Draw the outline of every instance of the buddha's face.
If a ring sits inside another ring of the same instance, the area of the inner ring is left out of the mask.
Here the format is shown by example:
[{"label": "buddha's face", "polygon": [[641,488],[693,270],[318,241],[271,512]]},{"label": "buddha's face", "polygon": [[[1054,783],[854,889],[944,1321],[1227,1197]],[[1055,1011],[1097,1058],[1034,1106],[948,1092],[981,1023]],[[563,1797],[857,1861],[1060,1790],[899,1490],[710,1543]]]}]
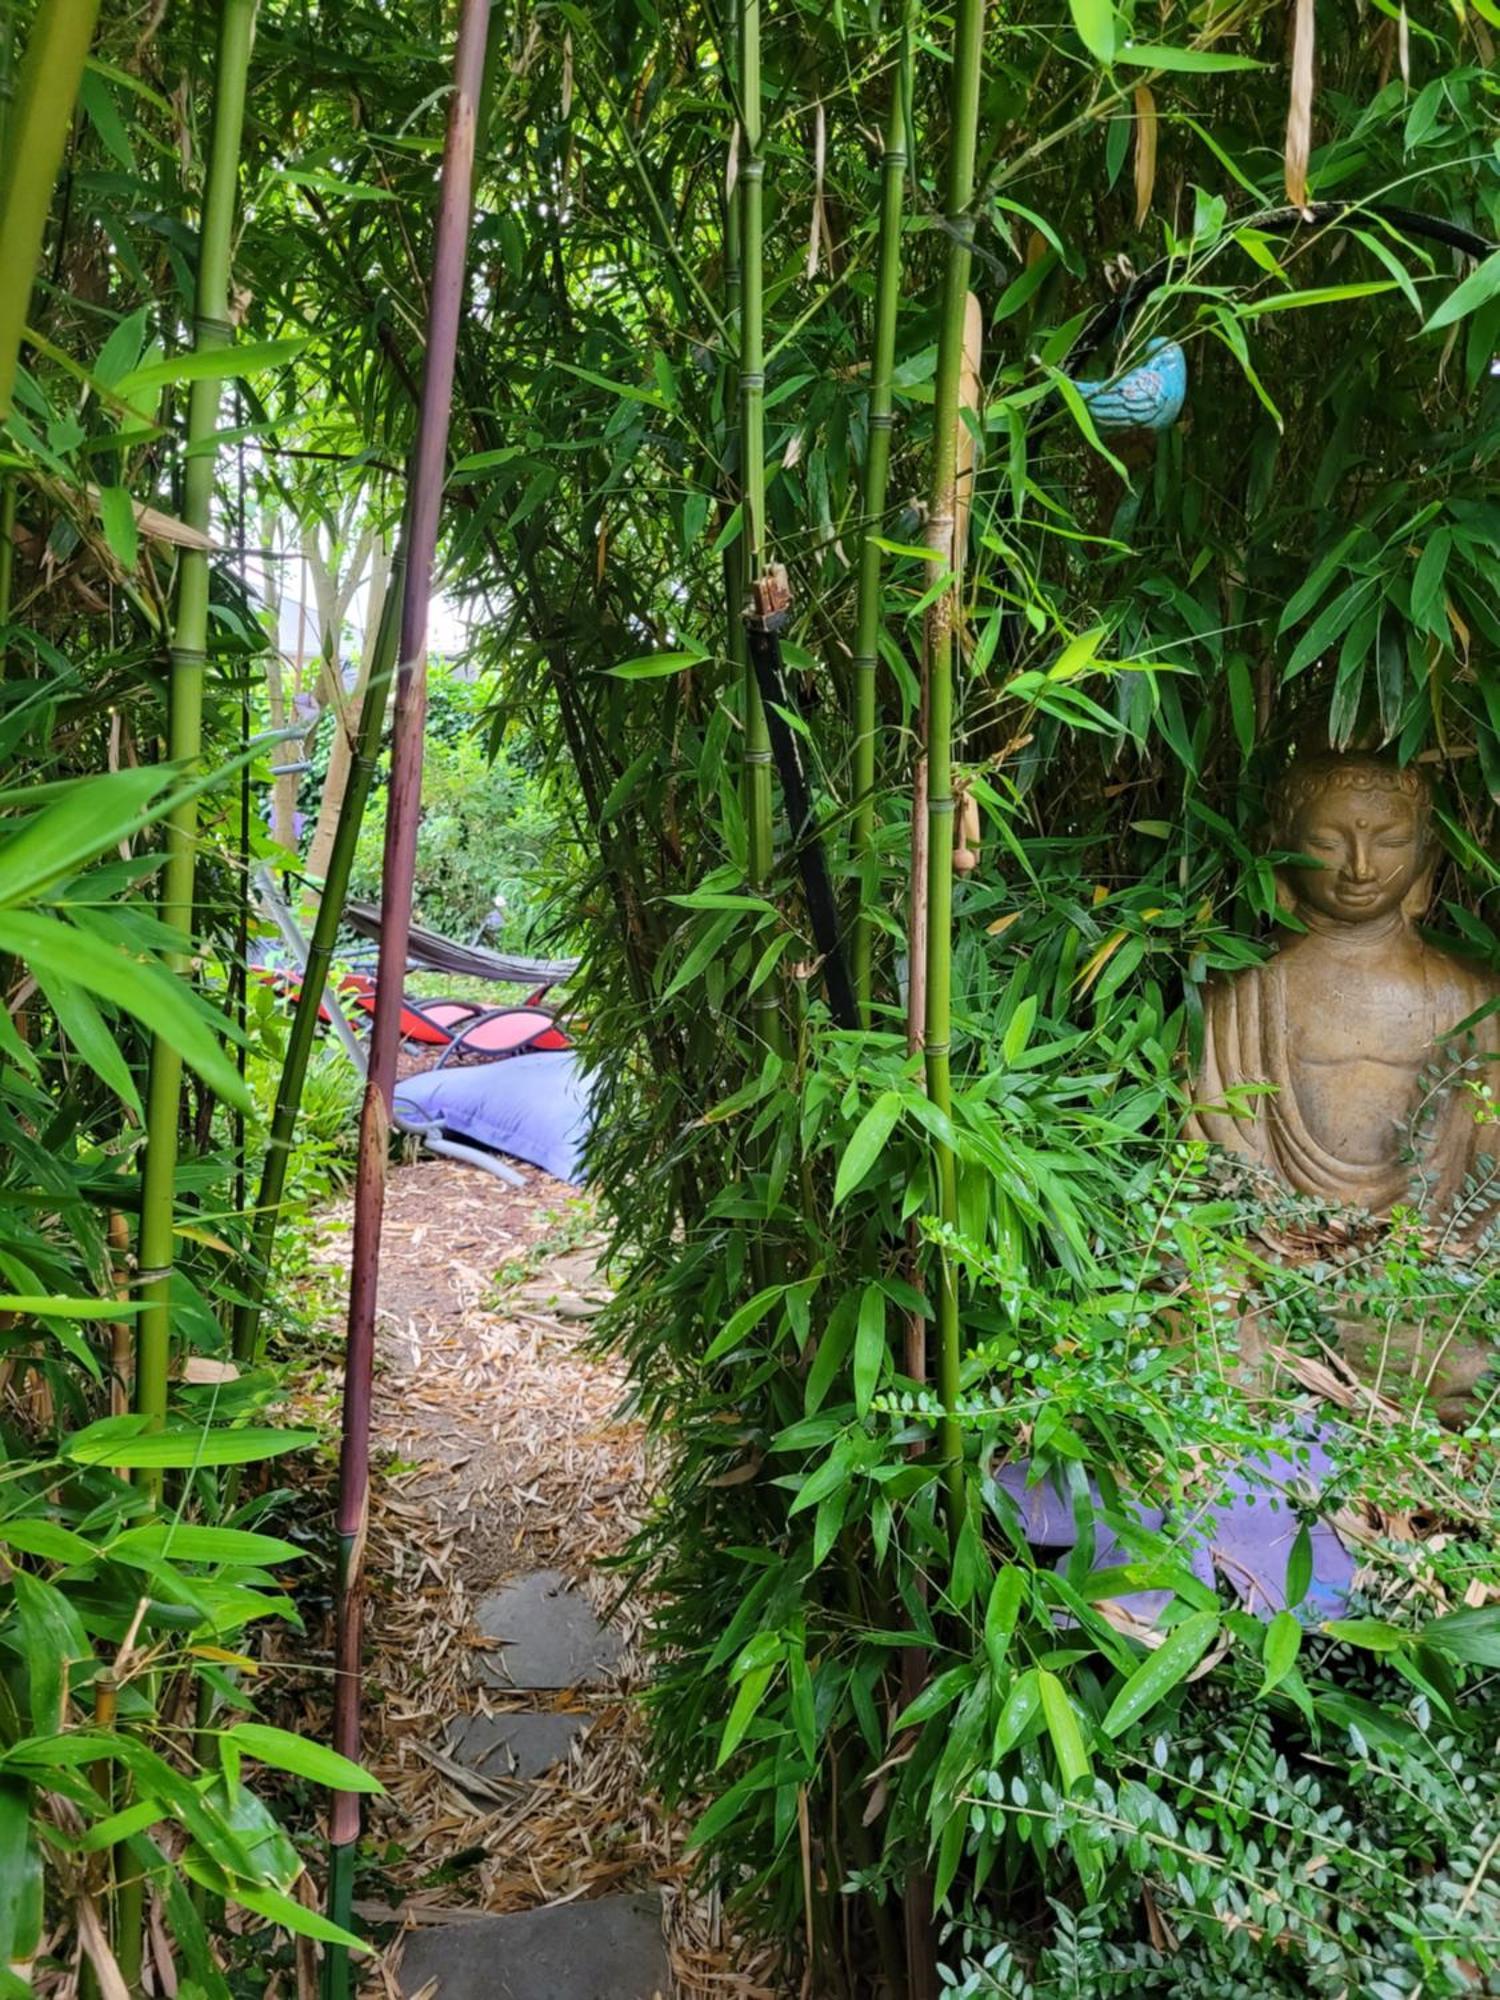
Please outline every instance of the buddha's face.
[{"label": "buddha's face", "polygon": [[1294,823],[1291,845],[1314,859],[1316,867],[1294,867],[1287,871],[1299,901],[1324,915],[1352,925],[1374,921],[1397,909],[1421,876],[1427,859],[1419,808],[1411,798],[1394,790],[1331,786],[1299,807]]}]

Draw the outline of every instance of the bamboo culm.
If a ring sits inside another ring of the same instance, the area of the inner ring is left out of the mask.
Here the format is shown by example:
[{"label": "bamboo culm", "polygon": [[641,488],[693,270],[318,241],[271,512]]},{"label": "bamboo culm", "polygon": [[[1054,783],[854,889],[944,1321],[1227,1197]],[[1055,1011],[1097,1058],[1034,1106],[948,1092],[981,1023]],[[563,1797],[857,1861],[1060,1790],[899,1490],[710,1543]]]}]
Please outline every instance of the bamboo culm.
[{"label": "bamboo culm", "polygon": [[23,58],[13,106],[6,106],[4,147],[0,152],[0,291],[0,422],[10,415],[16,369],[53,191],[72,121],[75,101],[98,15],[98,0],[42,0]]},{"label": "bamboo culm", "polygon": [[253,1366],[259,1357],[263,1308],[303,1090],[361,828],[376,767],[386,707],[395,666],[405,564],[404,548],[392,563],[371,666],[357,724],[353,757],[311,937],[307,963],[287,1042],[258,1193],[249,1260],[233,1322],[233,1354],[238,1363]]},{"label": "bamboo culm", "polygon": [[[738,55],[741,140],[738,180],[740,272],[740,441],[743,561],[742,575],[747,588],[762,580],[766,559],[764,458],[763,183],[760,20],[762,0],[740,0]],[[772,752],[766,719],[754,671],[746,659],[743,679],[750,886],[761,891],[770,879],[773,862]],[[732,607],[737,618],[744,606]]]},{"label": "bamboo culm", "polygon": [[867,443],[862,490],[863,537],[860,552],[853,673],[854,683],[853,787],[855,807],[850,846],[859,891],[853,943],[853,979],[862,1025],[870,1026],[874,924],[870,904],[875,885],[871,879],[876,817],[877,680],[882,609],[882,554],[878,540],[885,515],[893,419],[893,376],[900,288],[902,230],[912,76],[911,10],[907,12],[885,131]]},{"label": "bamboo culm", "polygon": [[[166,1417],[182,1057],[174,1044],[159,1035],[151,1044],[138,1261],[143,1306],[137,1330],[135,1406],[158,1424]],[[223,0],[216,74],[214,119],[203,207],[195,301],[195,349],[230,346],[234,332],[227,319],[231,247],[248,68],[257,0]],[[170,662],[167,757],[189,770],[200,757],[211,571],[206,551],[189,549],[180,554]],[[167,822],[160,914],[183,942],[174,960],[180,972],[189,969],[194,920],[197,808],[195,796],[176,805]],[[190,393],[182,518],[206,535],[210,528],[217,455],[206,447],[217,426],[221,384],[215,380],[194,381]],[[154,1498],[161,1492],[161,1474],[145,1472],[141,1483]]]},{"label": "bamboo culm", "polygon": [[[967,297],[974,227],[971,211],[982,64],[983,0],[958,0],[953,35],[950,137],[945,199],[947,240],[934,393],[934,437],[929,522],[938,568],[952,566],[959,413]],[[953,589],[940,591],[928,612],[927,816],[928,822],[927,968],[924,1045],[928,1096],[942,1113],[950,1115],[951,937],[953,833],[952,746],[956,603]],[[960,1390],[961,1339],[955,1266],[941,1245],[933,1255],[937,1391],[944,1410],[938,1433],[951,1534],[957,1537],[965,1505],[961,1432],[956,1413]],[[935,1140],[934,1155],[938,1219],[954,1228],[957,1224],[956,1162],[951,1144]]]},{"label": "bamboo culm", "polygon": [[[395,714],[382,881],[382,928],[368,1080],[362,1109],[356,1182],[337,1521],[340,1544],[332,1745],[357,1762],[361,1735],[364,1532],[367,1511],[375,1314],[386,1173],[412,901],[422,776],[428,616],[446,461],[459,322],[463,311],[477,122],[490,18],[489,0],[462,0],[440,184],[421,396],[411,467],[406,532],[408,570],[402,594]],[[351,1921],[354,1867],[361,1822],[359,1795],[337,1790],[331,1799],[328,1913],[346,1931]],[[325,1951],[324,2000],[343,2000],[349,1991],[348,1947],[333,1942]]]}]

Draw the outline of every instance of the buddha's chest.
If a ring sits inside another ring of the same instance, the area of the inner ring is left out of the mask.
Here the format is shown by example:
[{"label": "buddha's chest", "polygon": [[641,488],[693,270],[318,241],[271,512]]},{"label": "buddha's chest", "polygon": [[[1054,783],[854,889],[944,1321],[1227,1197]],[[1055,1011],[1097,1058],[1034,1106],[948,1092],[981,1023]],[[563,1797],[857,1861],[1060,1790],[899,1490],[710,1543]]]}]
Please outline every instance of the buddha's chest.
[{"label": "buddha's chest", "polygon": [[1419,1100],[1421,1072],[1431,1056],[1434,1026],[1431,995],[1419,969],[1405,978],[1400,967],[1376,969],[1350,965],[1331,955],[1287,963],[1285,993],[1288,1078],[1302,1121],[1317,1143],[1349,1165],[1373,1165],[1392,1160],[1405,1142]]}]

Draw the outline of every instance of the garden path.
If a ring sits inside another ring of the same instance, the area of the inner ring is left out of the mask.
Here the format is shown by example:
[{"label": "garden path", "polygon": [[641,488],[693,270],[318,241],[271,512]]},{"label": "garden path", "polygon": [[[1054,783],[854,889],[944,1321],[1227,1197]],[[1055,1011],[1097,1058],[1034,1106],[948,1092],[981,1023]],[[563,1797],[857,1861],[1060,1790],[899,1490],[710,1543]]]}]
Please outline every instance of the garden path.
[{"label": "garden path", "polygon": [[[425,1158],[392,1174],[382,1254],[369,1559],[367,1753],[388,1794],[373,1805],[367,1825],[385,1864],[355,1907],[366,1928],[397,1926],[367,1991],[432,2000],[776,2000],[777,1993],[717,1906],[686,1888],[682,1829],[651,1795],[643,1763],[645,1725],[632,1693],[641,1685],[640,1611],[601,1567],[624,1545],[644,1505],[646,1470],[641,1428],[621,1413],[622,1375],[584,1351],[591,1322],[610,1294],[598,1267],[602,1247],[587,1198],[530,1168],[515,1191],[455,1163]],[[329,1236],[327,1257],[347,1262],[347,1230]]]}]

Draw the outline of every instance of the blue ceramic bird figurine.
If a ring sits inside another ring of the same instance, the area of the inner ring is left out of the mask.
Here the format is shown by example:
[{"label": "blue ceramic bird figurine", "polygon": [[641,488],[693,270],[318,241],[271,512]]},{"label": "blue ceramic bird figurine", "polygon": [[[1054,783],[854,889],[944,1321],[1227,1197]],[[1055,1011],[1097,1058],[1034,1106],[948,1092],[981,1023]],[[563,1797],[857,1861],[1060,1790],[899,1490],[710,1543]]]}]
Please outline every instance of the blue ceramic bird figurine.
[{"label": "blue ceramic bird figurine", "polygon": [[1077,382],[1077,387],[1100,433],[1143,430],[1157,433],[1171,428],[1181,413],[1187,389],[1187,363],[1181,345],[1159,336],[1147,342],[1144,361],[1124,374],[1101,382]]}]

